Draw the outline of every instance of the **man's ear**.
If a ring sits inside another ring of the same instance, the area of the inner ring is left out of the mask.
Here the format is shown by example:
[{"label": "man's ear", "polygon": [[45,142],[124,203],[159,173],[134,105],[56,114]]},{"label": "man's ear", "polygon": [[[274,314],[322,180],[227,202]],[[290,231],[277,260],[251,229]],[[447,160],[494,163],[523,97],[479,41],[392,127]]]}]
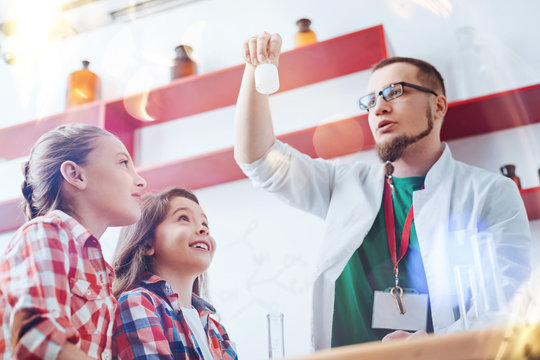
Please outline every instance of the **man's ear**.
[{"label": "man's ear", "polygon": [[448,108],[447,100],[445,96],[441,95],[439,95],[436,100],[435,103],[435,112],[434,116],[436,119],[440,119],[444,118]]},{"label": "man's ear", "polygon": [[68,160],[69,161],[64,161],[61,165],[60,170],[63,177],[66,182],[71,185],[80,190],[84,190],[87,185],[86,177],[83,169],[79,165],[72,161]]}]

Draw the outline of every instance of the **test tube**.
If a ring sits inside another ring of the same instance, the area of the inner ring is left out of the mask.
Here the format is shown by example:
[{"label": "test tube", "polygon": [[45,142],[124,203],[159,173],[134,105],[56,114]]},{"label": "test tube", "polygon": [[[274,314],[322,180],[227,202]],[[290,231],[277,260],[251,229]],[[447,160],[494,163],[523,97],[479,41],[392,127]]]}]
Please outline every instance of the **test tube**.
[{"label": "test tube", "polygon": [[269,359],[284,359],[284,329],[283,331],[284,313],[272,313],[267,314],[268,332]]}]

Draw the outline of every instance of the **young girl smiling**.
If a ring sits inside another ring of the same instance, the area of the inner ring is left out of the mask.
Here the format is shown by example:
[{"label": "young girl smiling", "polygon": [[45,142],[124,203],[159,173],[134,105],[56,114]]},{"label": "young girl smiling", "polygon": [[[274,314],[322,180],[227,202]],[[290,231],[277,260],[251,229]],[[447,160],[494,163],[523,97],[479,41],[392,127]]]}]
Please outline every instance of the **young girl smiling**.
[{"label": "young girl smiling", "polygon": [[154,195],[146,195],[143,201],[141,219],[134,225],[122,231],[115,254],[113,264],[117,278],[113,286],[114,295],[119,297],[113,337],[113,354],[120,359],[205,359],[238,359],[224,328],[209,315],[215,313],[214,307],[200,297],[204,287],[204,273],[211,264],[216,245],[210,234],[207,218],[194,194],[182,188],[172,188]]}]

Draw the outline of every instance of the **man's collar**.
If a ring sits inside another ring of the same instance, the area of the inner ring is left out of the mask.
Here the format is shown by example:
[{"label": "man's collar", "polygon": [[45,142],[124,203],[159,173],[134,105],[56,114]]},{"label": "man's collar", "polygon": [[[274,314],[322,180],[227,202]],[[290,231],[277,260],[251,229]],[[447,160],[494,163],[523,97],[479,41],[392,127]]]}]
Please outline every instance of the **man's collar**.
[{"label": "man's collar", "polygon": [[453,157],[450,149],[447,143],[442,142],[441,146],[443,147],[443,152],[439,158],[430,169],[427,174],[425,180],[425,188],[428,189],[437,185],[453,173],[454,169]]}]

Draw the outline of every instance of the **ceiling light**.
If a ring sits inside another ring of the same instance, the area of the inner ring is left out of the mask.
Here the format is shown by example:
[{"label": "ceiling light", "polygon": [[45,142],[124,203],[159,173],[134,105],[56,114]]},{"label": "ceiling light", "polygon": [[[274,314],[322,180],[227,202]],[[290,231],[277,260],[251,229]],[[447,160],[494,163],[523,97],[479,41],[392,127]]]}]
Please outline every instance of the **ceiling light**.
[{"label": "ceiling light", "polygon": [[177,7],[183,5],[199,1],[201,0],[144,0],[122,9],[115,10],[110,13],[111,17],[117,22],[135,20]]}]

